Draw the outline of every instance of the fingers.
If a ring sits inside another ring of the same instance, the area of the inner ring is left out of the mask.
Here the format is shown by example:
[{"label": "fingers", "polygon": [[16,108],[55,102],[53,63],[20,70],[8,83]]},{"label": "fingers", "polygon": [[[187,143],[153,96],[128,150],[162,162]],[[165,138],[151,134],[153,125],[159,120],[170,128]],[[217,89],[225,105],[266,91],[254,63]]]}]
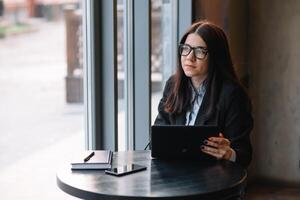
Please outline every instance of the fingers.
[{"label": "fingers", "polygon": [[221,134],[220,132],[219,137],[211,137],[207,140],[203,141],[205,145],[201,146],[201,150],[205,153],[206,153],[215,157],[218,159],[229,159],[231,154],[230,141],[224,137],[222,133]]},{"label": "fingers", "polygon": [[220,132],[219,137],[212,137],[208,138],[208,143],[212,144],[212,146],[217,147],[219,146],[215,146],[214,144],[211,143],[215,143],[218,144],[222,146],[230,146],[230,144],[231,144],[229,140],[225,138],[224,137],[222,133],[221,134]]},{"label": "fingers", "polygon": [[210,146],[217,148],[219,148],[221,145],[220,144],[209,140],[205,140],[204,143],[205,145]]},{"label": "fingers", "polygon": [[205,153],[215,157],[218,159],[220,159],[224,158],[225,154],[226,156],[226,151],[221,149],[213,148],[214,147],[204,146],[204,144],[201,148],[201,150]]}]

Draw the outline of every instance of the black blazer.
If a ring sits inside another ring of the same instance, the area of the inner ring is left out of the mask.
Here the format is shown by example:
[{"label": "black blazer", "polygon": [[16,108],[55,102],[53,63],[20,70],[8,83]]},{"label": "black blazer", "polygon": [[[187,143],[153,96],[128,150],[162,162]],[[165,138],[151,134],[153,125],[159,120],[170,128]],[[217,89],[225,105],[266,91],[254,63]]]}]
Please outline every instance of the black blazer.
[{"label": "black blazer", "polygon": [[[218,126],[220,130],[226,138],[230,140],[231,146],[236,152],[236,162],[247,168],[252,158],[252,148],[249,135],[253,127],[253,119],[251,113],[251,103],[249,98],[241,87],[235,83],[227,81],[222,86],[215,112],[209,116],[204,116],[203,113],[205,113],[209,103],[207,94],[204,97],[202,103],[196,118],[195,125],[213,125]],[[158,108],[159,113],[154,123],[157,125],[185,125],[186,116],[186,112],[179,114],[171,114],[164,111],[164,103],[172,86],[172,82],[169,78],[164,89],[162,100],[161,98]]]}]

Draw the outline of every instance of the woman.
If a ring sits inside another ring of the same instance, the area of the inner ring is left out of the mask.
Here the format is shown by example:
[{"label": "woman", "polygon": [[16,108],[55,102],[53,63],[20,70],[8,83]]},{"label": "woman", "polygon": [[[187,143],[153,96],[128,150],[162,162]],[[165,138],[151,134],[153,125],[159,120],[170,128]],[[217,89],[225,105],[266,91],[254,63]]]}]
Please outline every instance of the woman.
[{"label": "woman", "polygon": [[217,26],[207,21],[200,21],[193,24],[181,39],[178,51],[178,66],[176,72],[167,82],[158,109],[159,113],[155,121],[155,125],[217,125],[221,131],[218,137],[214,137],[208,138],[200,148],[203,152],[219,159],[224,159],[234,161],[247,168],[252,158],[252,150],[249,135],[253,127],[253,121],[251,113],[251,103],[247,95],[239,81],[233,67],[227,39],[223,30]]}]

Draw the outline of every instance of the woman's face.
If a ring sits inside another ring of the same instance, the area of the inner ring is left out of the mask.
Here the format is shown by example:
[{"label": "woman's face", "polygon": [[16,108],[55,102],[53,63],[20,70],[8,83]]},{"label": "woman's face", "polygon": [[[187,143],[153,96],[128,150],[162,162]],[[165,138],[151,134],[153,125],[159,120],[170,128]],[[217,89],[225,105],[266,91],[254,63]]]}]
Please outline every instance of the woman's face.
[{"label": "woman's face", "polygon": [[[181,46],[181,64],[184,72],[186,76],[191,78],[193,80],[201,81],[201,82],[206,78],[208,71],[208,55],[206,43],[204,41],[200,36],[194,33],[190,33],[187,37],[184,45]],[[191,50],[190,46],[191,47],[193,48],[198,47],[198,48]]]}]

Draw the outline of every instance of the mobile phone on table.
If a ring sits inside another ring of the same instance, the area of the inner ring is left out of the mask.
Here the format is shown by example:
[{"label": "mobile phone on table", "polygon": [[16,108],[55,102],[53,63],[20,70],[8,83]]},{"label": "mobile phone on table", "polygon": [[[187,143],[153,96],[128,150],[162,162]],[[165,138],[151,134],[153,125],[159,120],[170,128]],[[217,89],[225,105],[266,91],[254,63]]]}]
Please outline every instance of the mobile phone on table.
[{"label": "mobile phone on table", "polygon": [[146,167],[141,165],[135,164],[129,164],[127,165],[126,165],[105,170],[105,173],[112,175],[119,176],[121,176],[137,172],[144,170],[146,170]]}]

